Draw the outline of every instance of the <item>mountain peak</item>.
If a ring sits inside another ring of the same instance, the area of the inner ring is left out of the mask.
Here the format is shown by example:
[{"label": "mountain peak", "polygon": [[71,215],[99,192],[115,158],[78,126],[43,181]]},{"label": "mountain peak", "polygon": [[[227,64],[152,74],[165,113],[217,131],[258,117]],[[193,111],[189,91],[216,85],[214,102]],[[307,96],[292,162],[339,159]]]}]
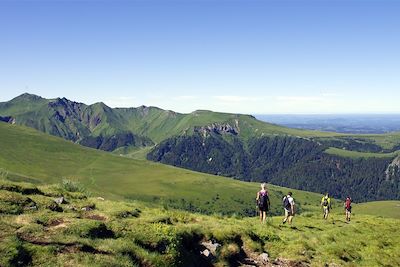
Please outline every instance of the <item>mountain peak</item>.
[{"label": "mountain peak", "polygon": [[97,102],[91,105],[93,106],[97,106],[101,107],[110,108],[103,102]]},{"label": "mountain peak", "polygon": [[14,101],[19,101],[30,100],[28,101],[40,100],[45,99],[40,96],[33,94],[28,93],[24,93],[12,99],[11,101],[16,102]]},{"label": "mountain peak", "polygon": [[89,106],[90,107],[95,109],[97,110],[101,109],[99,110],[109,111],[113,109],[111,108],[104,103],[102,102],[97,102]]}]

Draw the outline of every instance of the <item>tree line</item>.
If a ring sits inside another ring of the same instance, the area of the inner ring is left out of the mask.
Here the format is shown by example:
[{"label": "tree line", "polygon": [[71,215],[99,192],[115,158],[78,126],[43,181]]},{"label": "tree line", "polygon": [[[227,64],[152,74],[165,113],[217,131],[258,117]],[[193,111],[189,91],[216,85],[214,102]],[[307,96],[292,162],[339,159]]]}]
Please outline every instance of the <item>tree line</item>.
[{"label": "tree line", "polygon": [[288,136],[267,136],[259,138],[253,138],[246,142],[236,136],[226,136],[218,134],[211,134],[206,138],[196,133],[189,136],[179,136],[168,139],[156,146],[147,156],[149,160],[160,162],[171,165],[207,173],[231,177],[245,181],[264,181],[282,186],[321,193],[328,192],[336,198],[344,198],[350,194],[355,201],[365,201],[391,199],[400,199],[400,169],[396,166],[392,166],[388,176],[385,172],[393,159],[383,158],[354,159],[325,154],[324,150],[330,145],[307,139]]}]

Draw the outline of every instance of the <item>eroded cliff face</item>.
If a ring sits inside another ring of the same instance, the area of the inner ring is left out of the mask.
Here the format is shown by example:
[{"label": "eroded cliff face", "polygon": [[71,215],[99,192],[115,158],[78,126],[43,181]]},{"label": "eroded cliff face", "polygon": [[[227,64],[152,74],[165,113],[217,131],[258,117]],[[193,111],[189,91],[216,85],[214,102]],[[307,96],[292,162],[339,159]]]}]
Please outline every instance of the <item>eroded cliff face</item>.
[{"label": "eroded cliff face", "polygon": [[386,176],[386,180],[388,181],[392,180],[393,177],[400,172],[400,155],[393,159],[393,160],[388,166],[385,172]]},{"label": "eroded cliff face", "polygon": [[213,123],[211,124],[206,126],[196,127],[195,126],[194,131],[200,134],[201,136],[205,138],[209,136],[213,133],[216,134],[223,135],[225,134],[238,135],[240,132],[237,122],[234,126],[229,123]]}]

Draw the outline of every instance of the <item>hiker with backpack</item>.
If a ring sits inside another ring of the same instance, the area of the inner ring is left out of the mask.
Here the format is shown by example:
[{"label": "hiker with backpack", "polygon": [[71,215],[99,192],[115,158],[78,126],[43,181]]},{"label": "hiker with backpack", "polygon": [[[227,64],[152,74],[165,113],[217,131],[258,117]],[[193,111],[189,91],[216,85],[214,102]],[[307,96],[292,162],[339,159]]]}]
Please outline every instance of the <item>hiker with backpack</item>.
[{"label": "hiker with backpack", "polygon": [[332,207],[331,206],[331,200],[329,196],[329,193],[326,193],[326,195],[322,197],[321,201],[321,205],[323,209],[323,216],[326,221],[328,218],[329,213]]},{"label": "hiker with backpack", "polygon": [[265,223],[266,221],[267,210],[268,212],[270,207],[269,195],[267,190],[266,189],[266,185],[267,184],[263,183],[261,185],[261,190],[257,192],[256,200],[260,215],[260,221],[261,223]]},{"label": "hiker with backpack", "polygon": [[282,223],[284,224],[288,221],[289,224],[291,224],[295,213],[294,207],[295,205],[294,200],[292,196],[292,192],[288,192],[288,194],[287,195],[283,197],[283,205],[285,213],[285,217]]},{"label": "hiker with backpack", "polygon": [[344,204],[346,219],[347,222],[350,222],[351,212],[352,207],[351,206],[352,200],[349,195],[348,197],[347,195],[347,197]]}]

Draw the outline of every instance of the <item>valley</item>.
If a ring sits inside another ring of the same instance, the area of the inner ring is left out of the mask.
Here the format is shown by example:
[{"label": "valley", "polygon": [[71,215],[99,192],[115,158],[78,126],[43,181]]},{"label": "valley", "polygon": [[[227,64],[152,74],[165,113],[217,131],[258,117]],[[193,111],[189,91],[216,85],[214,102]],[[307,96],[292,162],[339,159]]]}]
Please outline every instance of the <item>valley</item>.
[{"label": "valley", "polygon": [[[88,105],[63,98],[47,99],[31,94],[24,94],[6,102],[0,103],[0,115],[9,123],[31,127],[43,132],[89,147],[137,159],[145,159],[191,170],[253,182],[268,182],[276,185],[321,193],[328,191],[338,198],[343,198],[350,194],[359,201],[396,200],[400,199],[400,176],[399,165],[400,133],[372,134],[346,134],[308,130],[294,129],[260,121],[250,115],[223,113],[199,110],[186,114],[179,113],[154,107],[122,108],[111,108],[102,103]],[[90,168],[82,171],[83,175],[90,172]],[[145,162],[150,167],[152,163]],[[109,169],[101,172],[108,173]]]}]

